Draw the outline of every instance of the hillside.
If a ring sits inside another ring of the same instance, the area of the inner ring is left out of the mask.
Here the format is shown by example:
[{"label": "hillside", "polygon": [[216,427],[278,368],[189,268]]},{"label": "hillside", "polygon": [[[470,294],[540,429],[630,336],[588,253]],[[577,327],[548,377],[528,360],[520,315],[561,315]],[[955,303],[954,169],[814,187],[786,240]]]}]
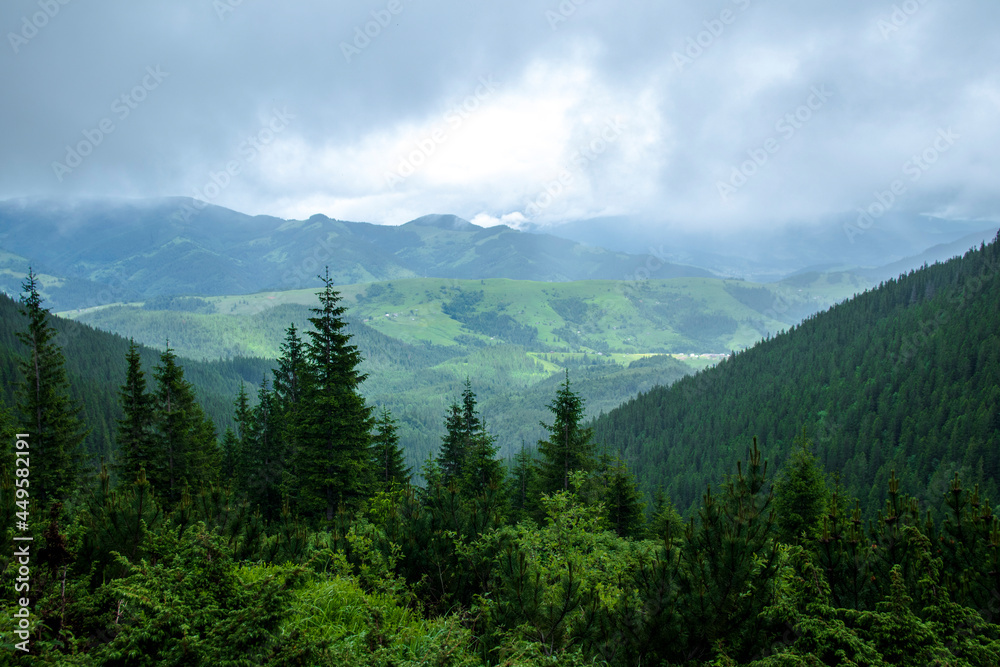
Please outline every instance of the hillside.
[{"label": "hillside", "polygon": [[[58,334],[57,341],[66,356],[66,367],[73,391],[73,398],[81,402],[83,407],[82,415],[91,432],[85,443],[86,452],[95,459],[101,457],[109,458],[113,451],[113,435],[117,428],[115,422],[120,416],[118,390],[125,378],[128,340],[121,336],[96,330],[88,326],[54,316],[51,321]],[[200,402],[220,432],[232,421],[232,398],[242,382],[256,383],[271,367],[272,361],[237,357],[229,360],[209,362],[181,359],[186,378],[194,384]],[[16,386],[20,381],[18,363],[23,347],[15,335],[26,326],[17,303],[6,296],[0,295],[0,385],[3,389],[2,400],[9,406],[14,407]],[[144,367],[150,372],[159,361],[159,351],[143,346],[140,351]]]},{"label": "hillside", "polygon": [[847,491],[857,496],[868,515],[883,504],[885,481],[893,469],[907,489],[936,505],[956,472],[970,482],[979,483],[985,494],[996,499],[1000,470],[1000,301],[1000,236],[987,246],[887,282],[728,359],[709,370],[639,396],[594,422],[598,439],[623,454],[648,494],[662,486],[684,512],[696,506],[706,484],[722,481],[725,463],[743,454],[752,436],[758,436],[761,448],[773,466],[786,460],[793,440],[804,428],[816,444],[816,452],[826,471],[837,471]]},{"label": "hillside", "polygon": [[[476,346],[504,343],[522,346],[533,352],[642,353],[724,353],[749,346],[769,332],[776,332],[861,290],[863,284],[839,274],[786,284],[768,285],[704,278],[632,281],[590,281],[547,283],[534,281],[414,279],[339,287],[350,309],[350,318],[401,342],[415,345]],[[315,298],[315,289],[216,297],[172,299],[154,298],[141,303],[60,313],[64,316],[159,347],[168,337],[180,353],[197,358],[214,358],[234,355],[276,357],[285,328],[291,320],[301,327]]]},{"label": "hillside", "polygon": [[27,261],[40,273],[58,277],[60,282],[46,281],[44,295],[50,305],[62,310],[156,296],[245,294],[268,290],[316,287],[319,268],[328,264],[338,285],[419,277],[458,278],[511,278],[545,281],[630,278],[643,267],[657,266],[657,277],[710,276],[710,271],[665,263],[650,256],[613,252],[550,236],[523,233],[502,225],[484,229],[452,216],[425,216],[399,227],[335,220],[317,214],[306,220],[284,220],[268,216],[251,216],[189,199],[176,197],[144,200],[106,199],[78,200],[25,198],[0,202],[0,249],[12,257],[0,269],[0,289],[16,295]]}]

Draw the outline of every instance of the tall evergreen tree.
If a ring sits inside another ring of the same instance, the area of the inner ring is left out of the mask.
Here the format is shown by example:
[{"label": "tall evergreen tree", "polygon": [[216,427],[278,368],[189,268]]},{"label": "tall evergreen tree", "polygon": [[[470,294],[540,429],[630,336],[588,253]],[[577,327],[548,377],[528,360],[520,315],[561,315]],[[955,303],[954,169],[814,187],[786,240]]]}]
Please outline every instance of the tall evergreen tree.
[{"label": "tall evergreen tree", "polygon": [[448,485],[460,479],[464,471],[468,442],[462,408],[456,401],[449,406],[449,411],[446,416],[445,425],[446,432],[442,439],[441,449],[435,461],[443,482]]},{"label": "tall evergreen tree", "polygon": [[446,417],[446,433],[442,439],[442,447],[436,460],[444,485],[453,485],[474,496],[491,485],[501,483],[504,477],[504,471],[501,463],[496,457],[497,448],[494,437],[487,430],[478,412],[476,396],[471,387],[471,382],[467,379],[464,386],[461,404],[453,402]]},{"label": "tall evergreen tree", "polygon": [[531,453],[522,442],[520,451],[515,455],[510,477],[510,490],[511,518],[515,522],[527,517],[536,509],[533,502],[535,482],[536,463]]},{"label": "tall evergreen tree", "polygon": [[637,537],[643,529],[644,506],[634,476],[620,459],[609,459],[602,460],[600,473],[597,477],[600,483],[601,495],[609,525],[617,533],[623,537]]},{"label": "tall evergreen tree", "polygon": [[21,311],[28,319],[28,329],[16,335],[27,349],[27,357],[20,362],[21,382],[19,386],[17,407],[29,436],[32,465],[31,481],[32,497],[42,508],[50,502],[64,500],[73,493],[80,473],[82,458],[81,446],[87,434],[79,415],[81,406],[70,397],[70,387],[65,368],[65,360],[60,347],[55,343],[56,332],[49,322],[49,310],[43,307],[35,274],[30,268],[27,280],[22,284]]},{"label": "tall evergreen tree", "polygon": [[296,505],[301,480],[295,469],[300,458],[298,451],[298,436],[296,430],[305,367],[304,346],[293,322],[285,331],[285,339],[279,349],[278,367],[273,371],[273,400],[270,407],[269,416],[272,426],[280,434],[282,451],[282,465],[279,482],[281,495],[289,500],[292,505]]},{"label": "tall evergreen tree", "polygon": [[315,316],[309,320],[315,330],[308,332],[309,342],[305,345],[303,375],[300,379],[300,406],[294,418],[298,449],[296,471],[300,487],[299,508],[305,515],[332,521],[338,506],[355,507],[371,492],[374,474],[371,452],[372,409],[358,391],[366,376],[357,369],[362,359],[357,347],[351,344],[344,317],[346,308],[340,304],[341,296],[334,288],[327,268],[322,291],[318,292],[321,307],[311,309]]},{"label": "tall evergreen tree", "polygon": [[157,385],[155,393],[156,409],[156,453],[151,459],[151,469],[146,473],[155,491],[172,502],[180,500],[185,483],[198,484],[215,482],[221,467],[221,453],[216,443],[214,427],[196,400],[192,385],[184,379],[183,370],[176,362],[176,356],[169,347],[161,355],[159,365],[154,368],[154,375]]},{"label": "tall evergreen tree", "polygon": [[126,359],[128,365],[125,383],[120,387],[119,394],[123,415],[118,421],[117,443],[118,447],[117,459],[113,467],[118,477],[118,484],[132,484],[136,478],[140,469],[148,464],[154,449],[154,397],[148,393],[145,374],[142,369],[138,346],[131,339]]},{"label": "tall evergreen tree", "polygon": [[536,480],[538,492],[550,494],[562,490],[568,490],[570,473],[576,470],[591,471],[595,468],[594,446],[591,442],[594,430],[580,426],[584,415],[584,404],[582,399],[571,390],[567,370],[564,382],[557,393],[555,401],[546,407],[554,414],[553,424],[541,424],[549,433],[549,438],[538,441],[538,451],[540,455]]},{"label": "tall evergreen tree", "polygon": [[263,515],[268,520],[277,519],[282,510],[282,485],[288,462],[288,445],[280,430],[280,414],[276,407],[276,394],[269,389],[264,377],[258,389],[258,401],[252,412],[252,441],[253,445],[251,459],[255,467],[249,488],[251,500],[259,504]]},{"label": "tall evergreen tree", "polygon": [[817,460],[811,449],[811,442],[805,437],[804,431],[797,441],[790,459],[777,477],[774,488],[776,517],[780,540],[790,544],[796,544],[818,538],[822,527],[822,518],[825,512],[828,492],[824,477]]},{"label": "tall evergreen tree", "polygon": [[395,421],[387,408],[384,407],[375,425],[376,430],[373,440],[373,454],[377,468],[378,486],[384,490],[388,490],[395,484],[405,485],[409,482],[411,475],[411,469],[405,466],[404,454],[400,446]]}]

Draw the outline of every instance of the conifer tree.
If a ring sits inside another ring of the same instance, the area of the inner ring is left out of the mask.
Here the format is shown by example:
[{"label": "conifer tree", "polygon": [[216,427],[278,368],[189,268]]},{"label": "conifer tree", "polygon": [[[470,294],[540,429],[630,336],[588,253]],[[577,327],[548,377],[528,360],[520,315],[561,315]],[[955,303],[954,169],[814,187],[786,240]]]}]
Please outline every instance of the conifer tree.
[{"label": "conifer tree", "polygon": [[258,389],[258,401],[251,414],[252,430],[252,446],[250,458],[253,471],[249,481],[249,493],[251,499],[258,503],[265,518],[269,520],[276,519],[280,514],[282,506],[282,483],[285,476],[288,462],[288,446],[281,432],[280,415],[276,407],[275,392],[270,390],[264,377]]},{"label": "conifer tree", "polygon": [[597,477],[602,491],[600,496],[605,508],[605,514],[611,528],[622,537],[636,537],[641,533],[643,526],[644,505],[634,477],[620,459],[612,459],[605,457],[601,464],[601,470]]},{"label": "conifer tree", "polygon": [[300,487],[299,508],[305,515],[332,521],[339,505],[354,509],[372,490],[374,474],[371,452],[372,409],[358,391],[366,376],[357,369],[362,359],[357,347],[351,344],[344,317],[346,310],[327,270],[322,291],[318,292],[321,307],[311,309],[315,316],[309,319],[315,330],[308,332],[309,342],[305,345],[303,374],[300,380],[300,406],[293,420],[298,449],[296,471]]},{"label": "conifer tree", "polygon": [[531,451],[527,449],[522,441],[521,450],[515,455],[510,477],[511,518],[515,523],[525,518],[536,509],[532,493],[535,486],[535,480],[536,464]]},{"label": "conifer tree", "polygon": [[238,462],[241,453],[239,441],[232,427],[227,427],[221,443],[221,479],[225,482],[234,483],[237,488],[242,490],[239,480],[237,477],[237,470],[241,467]]},{"label": "conifer tree", "polygon": [[123,414],[122,418],[118,420],[118,431],[117,435],[118,455],[113,468],[118,476],[118,484],[132,484],[138,475],[139,469],[148,464],[154,449],[154,397],[148,393],[145,374],[142,369],[138,346],[131,339],[126,359],[128,365],[125,383],[121,386],[119,393]]},{"label": "conifer tree", "polygon": [[450,484],[460,479],[464,471],[468,442],[465,429],[462,409],[457,402],[453,402],[450,406],[445,422],[446,433],[442,438],[442,445],[435,462],[445,484]]},{"label": "conifer tree", "polygon": [[146,474],[156,493],[173,503],[179,501],[185,482],[193,484],[210,483],[216,480],[221,467],[221,453],[216,444],[214,427],[196,400],[192,385],[184,379],[183,370],[176,362],[176,356],[169,347],[161,355],[159,365],[154,368],[154,375],[157,385],[155,393],[156,407],[156,453],[151,459],[151,465]]},{"label": "conifer tree", "polygon": [[294,324],[290,324],[285,333],[286,337],[279,349],[278,367],[273,372],[273,398],[269,418],[275,431],[280,434],[282,451],[282,467],[280,471],[280,494],[295,505],[301,481],[295,471],[299,460],[296,429],[305,365],[303,343]]},{"label": "conifer tree", "polygon": [[32,466],[31,478],[32,500],[44,508],[48,503],[65,499],[73,493],[80,471],[82,455],[81,446],[87,434],[79,416],[81,405],[70,398],[70,387],[65,368],[65,360],[61,350],[55,341],[56,333],[48,320],[49,310],[43,307],[35,274],[30,268],[21,299],[21,311],[28,319],[28,329],[16,335],[27,349],[27,356],[19,363],[22,379],[19,387],[17,407],[29,436]]},{"label": "conifer tree", "polygon": [[411,469],[405,466],[403,451],[399,444],[395,421],[387,408],[384,407],[375,425],[376,430],[373,440],[373,453],[378,472],[378,486],[384,490],[390,490],[394,484],[404,485],[410,483]]},{"label": "conifer tree", "polygon": [[475,496],[491,485],[502,482],[504,473],[501,463],[496,458],[497,447],[494,438],[486,429],[476,407],[476,397],[467,378],[464,386],[461,406],[456,401],[450,406],[446,421],[446,433],[442,440],[442,446],[436,461],[444,484],[455,486]]},{"label": "conifer tree", "polygon": [[582,399],[571,390],[567,370],[564,382],[557,393],[555,401],[547,406],[554,416],[553,424],[541,424],[549,433],[549,438],[538,441],[538,451],[540,456],[536,481],[539,494],[543,493],[551,494],[561,490],[568,490],[570,473],[576,470],[590,471],[594,469],[595,463],[591,440],[593,433],[592,429],[580,426],[584,415],[584,404]]},{"label": "conifer tree", "polygon": [[808,541],[819,537],[822,526],[822,518],[825,512],[828,492],[823,475],[815,456],[811,451],[811,443],[803,433],[796,441],[796,446],[790,458],[777,478],[774,489],[779,539],[790,544],[799,544],[804,538]]}]

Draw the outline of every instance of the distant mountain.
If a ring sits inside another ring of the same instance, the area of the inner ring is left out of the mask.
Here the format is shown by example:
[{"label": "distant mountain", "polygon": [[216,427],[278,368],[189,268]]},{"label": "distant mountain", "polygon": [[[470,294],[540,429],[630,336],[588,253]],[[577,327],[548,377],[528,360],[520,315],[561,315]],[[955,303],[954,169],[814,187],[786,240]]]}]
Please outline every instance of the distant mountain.
[{"label": "distant mountain", "polygon": [[59,278],[44,285],[47,302],[58,310],[155,296],[245,294],[261,291],[318,286],[317,276],[327,264],[338,285],[419,277],[456,278],[510,278],[545,281],[629,278],[644,267],[657,265],[660,277],[711,276],[710,271],[665,263],[649,255],[607,251],[548,235],[527,234],[502,225],[484,229],[452,215],[428,215],[398,227],[334,220],[318,214],[302,221],[248,215],[189,199],[176,197],[144,200],[22,198],[0,202],[0,246],[16,267],[0,273],[0,288],[11,293],[18,292],[25,262],[30,263],[37,272]]},{"label": "distant mountain", "polygon": [[1000,235],[989,244],[943,263],[916,270],[842,303],[699,374],[643,394],[595,422],[596,439],[622,454],[649,494],[662,487],[683,512],[697,505],[707,483],[720,484],[729,462],[745,453],[755,435],[766,458],[780,466],[786,459],[804,428],[826,470],[837,473],[848,495],[857,497],[869,517],[884,504],[886,482],[894,470],[904,489],[936,503],[949,489],[950,480],[958,473],[969,488],[978,483],[983,494],[996,500],[1000,489]]},{"label": "distant mountain", "polygon": [[808,224],[792,225],[758,225],[753,228],[706,232],[685,225],[631,217],[598,218],[527,229],[621,252],[656,254],[667,261],[702,267],[722,276],[737,277],[758,282],[776,281],[795,273],[839,271],[879,267],[898,262],[891,270],[872,274],[892,278],[921,265],[924,260],[916,258],[932,246],[956,244],[953,250],[934,259],[944,259],[967,250],[970,246],[961,247],[967,237],[975,242],[993,237],[1000,225],[984,221],[948,220],[926,216],[913,216],[891,213],[871,222],[863,221],[858,227],[858,213],[851,213]]}]

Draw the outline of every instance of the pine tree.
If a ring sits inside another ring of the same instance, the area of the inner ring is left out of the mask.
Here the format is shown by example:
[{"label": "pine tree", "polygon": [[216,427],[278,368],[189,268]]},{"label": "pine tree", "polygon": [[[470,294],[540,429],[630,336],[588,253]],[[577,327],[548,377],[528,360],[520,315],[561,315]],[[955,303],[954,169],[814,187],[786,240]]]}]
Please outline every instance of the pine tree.
[{"label": "pine tree", "polygon": [[249,488],[251,497],[259,506],[265,518],[269,520],[276,519],[280,514],[282,506],[282,485],[288,463],[288,445],[281,433],[281,425],[280,414],[276,408],[275,392],[269,390],[265,377],[259,386],[257,404],[252,411],[252,460],[254,468]]},{"label": "pine tree", "polygon": [[641,533],[643,526],[644,506],[634,478],[620,458],[612,459],[605,457],[600,466],[601,470],[597,477],[602,491],[600,495],[610,527],[622,537],[636,537]]},{"label": "pine tree", "polygon": [[157,494],[173,503],[179,501],[186,482],[197,485],[216,481],[221,467],[221,453],[216,444],[214,427],[196,400],[192,385],[184,379],[183,370],[176,362],[176,356],[169,347],[161,355],[159,365],[153,370],[157,386],[155,393],[156,409],[156,455],[152,456],[147,476]]},{"label": "pine tree", "polygon": [[472,390],[470,382],[467,378],[464,386],[461,405],[453,401],[446,419],[446,433],[442,440],[442,447],[436,460],[444,485],[453,485],[471,495],[477,495],[491,485],[500,484],[505,476],[502,464],[496,458],[497,448],[494,437],[486,430],[477,410],[476,394]]},{"label": "pine tree", "polygon": [[131,339],[126,359],[128,365],[125,382],[118,391],[124,416],[118,420],[118,431],[116,439],[118,447],[118,456],[113,468],[118,477],[118,484],[131,484],[136,478],[140,468],[149,464],[154,448],[154,397],[148,393],[145,375],[142,369],[138,346]]},{"label": "pine tree", "polygon": [[823,474],[815,456],[811,451],[811,443],[803,433],[797,440],[792,456],[778,476],[774,488],[776,513],[780,540],[790,544],[799,544],[804,538],[808,541],[819,537],[822,526],[822,518],[825,512],[828,493]]},{"label": "pine tree", "polygon": [[410,483],[411,469],[405,466],[403,451],[399,444],[399,440],[396,429],[396,423],[388,409],[384,407],[375,425],[376,431],[373,440],[373,452],[378,472],[378,485],[384,490],[390,490],[394,484],[404,485]]},{"label": "pine tree", "polygon": [[371,452],[372,409],[358,391],[366,376],[357,370],[362,358],[358,348],[351,344],[344,317],[346,310],[327,270],[322,291],[317,293],[321,307],[311,309],[315,316],[309,319],[314,328],[305,347],[303,375],[300,379],[300,406],[293,420],[298,449],[296,471],[301,490],[298,500],[300,510],[306,515],[332,521],[339,504],[354,509],[372,490],[374,474]]},{"label": "pine tree", "polygon": [[536,464],[531,451],[527,449],[522,441],[521,450],[514,456],[514,462],[510,477],[511,518],[515,523],[527,517],[536,509],[532,492],[535,486],[535,480]]},{"label": "pine tree", "polygon": [[41,508],[52,502],[64,500],[74,492],[80,472],[82,455],[81,446],[87,434],[79,416],[81,405],[70,398],[70,387],[65,368],[65,360],[60,348],[55,342],[56,332],[48,321],[49,311],[43,307],[35,274],[30,268],[21,300],[21,311],[28,319],[27,331],[17,333],[17,337],[27,348],[27,357],[20,362],[22,380],[19,387],[17,406],[29,437],[32,465],[31,480],[32,498]]},{"label": "pine tree", "polygon": [[456,401],[449,406],[449,412],[446,417],[445,424],[446,433],[442,438],[442,444],[435,462],[441,474],[442,480],[445,484],[454,483],[461,478],[464,471],[468,444],[462,409]]},{"label": "pine tree", "polygon": [[285,333],[286,337],[279,349],[278,367],[273,372],[273,399],[269,412],[269,420],[281,440],[282,464],[279,482],[280,494],[294,506],[297,502],[301,481],[296,469],[300,457],[298,453],[298,436],[296,430],[305,368],[304,347],[294,324],[290,324]]},{"label": "pine tree", "polygon": [[242,488],[237,477],[237,471],[240,467],[239,461],[241,454],[239,441],[232,427],[227,427],[222,440],[221,447],[222,451],[220,476],[223,481],[233,483],[242,493]]},{"label": "pine tree", "polygon": [[582,399],[571,390],[567,370],[564,382],[557,393],[555,401],[546,407],[554,414],[553,424],[541,424],[549,433],[548,439],[538,441],[538,451],[541,457],[539,461],[536,481],[539,494],[543,493],[550,494],[562,490],[568,490],[570,473],[576,470],[590,471],[594,469],[595,463],[591,439],[593,435],[592,429],[580,426],[584,415],[584,404]]}]

